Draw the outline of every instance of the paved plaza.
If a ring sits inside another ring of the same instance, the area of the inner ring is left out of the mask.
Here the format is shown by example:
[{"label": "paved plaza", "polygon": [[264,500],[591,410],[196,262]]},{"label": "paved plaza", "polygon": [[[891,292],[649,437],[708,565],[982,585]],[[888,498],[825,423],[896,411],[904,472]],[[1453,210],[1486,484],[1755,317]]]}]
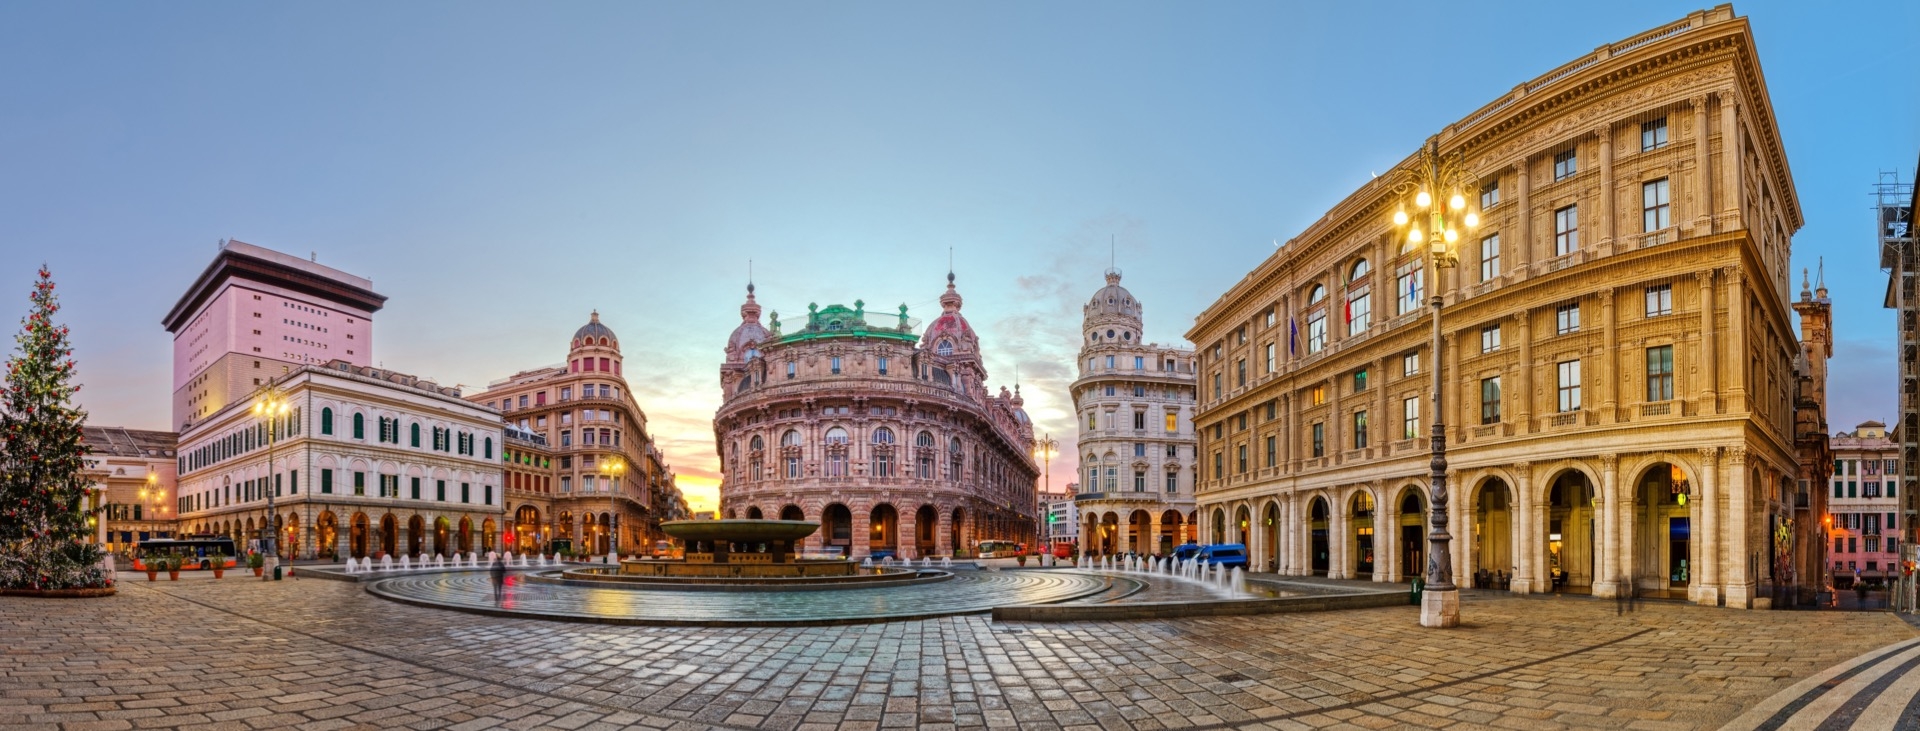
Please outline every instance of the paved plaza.
[{"label": "paved plaza", "polygon": [[[88,601],[0,598],[0,728],[569,728],[945,729],[990,727],[1047,729],[1504,727],[1519,728],[1715,729],[1774,697],[1832,667],[1920,636],[1913,627],[1886,613],[1728,611],[1666,602],[1644,603],[1628,614],[1604,599],[1467,594],[1460,630],[1421,630],[1414,607],[1240,617],[1050,624],[993,622],[983,615],[846,626],[775,628],[626,627],[493,617],[400,604],[366,594],[359,584],[308,579],[272,583],[195,575],[177,582],[128,581],[116,598]],[[1910,668],[1905,654],[1873,668]]]}]

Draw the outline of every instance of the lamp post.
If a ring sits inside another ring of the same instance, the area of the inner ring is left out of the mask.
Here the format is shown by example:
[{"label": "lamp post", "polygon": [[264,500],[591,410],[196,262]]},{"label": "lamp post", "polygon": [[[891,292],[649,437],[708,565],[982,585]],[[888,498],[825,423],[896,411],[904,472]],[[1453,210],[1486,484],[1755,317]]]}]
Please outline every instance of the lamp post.
[{"label": "lamp post", "polygon": [[[608,524],[606,528],[609,541],[609,556],[617,556],[617,525],[618,521],[617,490],[626,469],[625,461],[617,456],[613,456],[599,464],[599,471],[604,477],[608,485],[610,510]],[[610,558],[608,563],[613,563],[614,559]]]},{"label": "lamp post", "polygon": [[267,478],[264,490],[267,498],[267,518],[264,529],[267,534],[262,544],[266,571],[262,573],[261,580],[278,579],[278,562],[277,541],[279,530],[275,500],[278,484],[277,476],[273,469],[273,457],[281,420],[290,408],[284,393],[270,382],[262,390],[252,409],[252,414],[261,419],[265,428],[268,448],[267,455]]},{"label": "lamp post", "polygon": [[[1043,459],[1043,492],[1051,496],[1050,485],[1050,459],[1057,453],[1058,441],[1051,438],[1049,433],[1043,433],[1042,437],[1034,443],[1035,454]],[[1052,539],[1050,518],[1051,512],[1050,508],[1046,508],[1048,515],[1041,519],[1046,522],[1047,541],[1050,545]],[[1048,552],[1052,549],[1048,544]]]},{"label": "lamp post", "polygon": [[1443,420],[1443,344],[1441,319],[1444,301],[1439,272],[1457,265],[1456,245],[1462,234],[1478,227],[1478,213],[1470,208],[1465,194],[1476,180],[1467,169],[1463,154],[1441,155],[1436,135],[1418,151],[1413,168],[1401,168],[1404,177],[1393,188],[1403,201],[1410,192],[1416,210],[1410,217],[1403,202],[1393,215],[1394,227],[1404,230],[1405,251],[1424,247],[1432,273],[1428,280],[1432,318],[1430,353],[1432,423],[1430,427],[1431,526],[1425,588],[1422,595],[1420,622],[1424,627],[1451,627],[1459,625],[1459,595],[1452,576],[1448,507],[1446,436]]},{"label": "lamp post", "polygon": [[[142,523],[152,523],[157,522],[157,518],[164,510],[165,491],[158,486],[156,473],[149,471],[146,478],[146,486],[139,490],[138,495],[141,502],[147,509]],[[151,538],[159,539],[158,528],[153,526],[147,526],[153,529],[148,531]]]}]

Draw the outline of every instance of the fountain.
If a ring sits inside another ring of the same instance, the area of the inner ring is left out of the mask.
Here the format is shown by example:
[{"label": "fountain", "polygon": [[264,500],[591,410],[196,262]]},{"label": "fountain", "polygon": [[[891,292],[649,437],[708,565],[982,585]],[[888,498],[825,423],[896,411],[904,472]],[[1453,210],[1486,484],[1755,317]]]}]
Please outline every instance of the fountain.
[{"label": "fountain", "polygon": [[668,579],[725,579],[739,583],[815,578],[833,579],[869,575],[913,576],[911,569],[877,568],[869,556],[856,565],[851,559],[797,559],[793,553],[796,544],[819,529],[819,523],[804,521],[758,520],[667,521],[660,526],[665,533],[683,541],[687,548],[683,559],[628,559],[619,562],[621,577]]},{"label": "fountain", "polygon": [[393,571],[394,563],[391,556],[383,555],[381,558],[380,567],[382,571]]}]

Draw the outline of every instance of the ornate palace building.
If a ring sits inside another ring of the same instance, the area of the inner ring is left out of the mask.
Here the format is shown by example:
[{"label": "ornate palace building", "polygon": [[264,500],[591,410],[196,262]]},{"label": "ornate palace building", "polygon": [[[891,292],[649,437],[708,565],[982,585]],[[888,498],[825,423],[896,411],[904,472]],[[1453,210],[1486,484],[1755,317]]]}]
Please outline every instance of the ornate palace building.
[{"label": "ornate palace building", "polygon": [[1079,513],[1084,551],[1105,553],[1128,552],[1167,554],[1193,536],[1195,442],[1192,427],[1195,405],[1195,378],[1193,350],[1143,342],[1142,304],[1121,284],[1121,272],[1109,269],[1105,284],[1084,307],[1079,379],[1070,386],[1080,425],[1078,444],[1082,488],[1073,498]]},{"label": "ornate palace building", "polygon": [[[1362,186],[1222,295],[1187,334],[1200,350],[1201,529],[1204,541],[1246,541],[1258,566],[1276,565],[1280,572],[1397,581],[1422,572],[1427,548],[1429,369],[1444,364],[1453,569],[1457,582],[1525,593],[1564,590],[1677,596],[1705,605],[1766,606],[1781,575],[1776,557],[1794,552],[1773,538],[1799,501],[1793,399],[1800,340],[1789,319],[1789,237],[1802,226],[1802,215],[1748,23],[1723,4],[1596,50],[1521,85],[1438,133],[1438,153],[1459,160],[1478,183],[1466,192],[1484,222],[1455,246],[1458,262],[1433,282],[1422,250],[1406,251],[1391,218],[1407,197],[1386,176]],[[1444,295],[1444,350],[1431,353],[1429,291]]]},{"label": "ornate palace building", "polygon": [[784,334],[776,312],[765,328],[750,284],[741,322],[728,340],[719,376],[725,399],[713,422],[722,467],[721,514],[727,518],[771,518],[818,521],[823,527],[806,541],[805,549],[859,557],[877,554],[910,557],[966,554],[980,540],[997,539],[1035,543],[1039,468],[1032,459],[1034,435],[1018,393],[988,391],[978,338],[961,313],[962,300],[949,273],[941,314],[917,337],[905,308],[869,319],[863,304],[810,307],[805,324]]},{"label": "ornate palace building", "polygon": [[624,554],[651,553],[660,521],[684,518],[688,510],[671,471],[647,429],[647,417],[627,385],[618,337],[595,313],[572,336],[564,363],[525,371],[490,383],[488,389],[468,398],[500,411],[507,424],[508,533],[514,537],[516,550],[547,552],[557,539],[574,550],[602,555],[616,550]]},{"label": "ornate palace building", "polygon": [[173,538],[177,519],[172,498],[176,489],[176,434],[170,432],[138,430],[115,427],[84,426],[83,439],[91,452],[86,458],[86,473],[94,485],[91,500],[96,523],[95,541],[111,552],[126,553],[137,543],[153,538]]}]

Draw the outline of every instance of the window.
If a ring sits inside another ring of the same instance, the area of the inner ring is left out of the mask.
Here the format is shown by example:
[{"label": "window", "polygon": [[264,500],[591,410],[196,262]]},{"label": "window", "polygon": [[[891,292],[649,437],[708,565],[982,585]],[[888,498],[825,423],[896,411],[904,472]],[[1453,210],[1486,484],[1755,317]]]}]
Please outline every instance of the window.
[{"label": "window", "polygon": [[1326,324],[1324,311],[1319,311],[1309,315],[1308,328],[1307,349],[1308,353],[1316,353],[1324,348],[1326,340]]},{"label": "window", "polygon": [[1419,371],[1419,357],[1418,353],[1409,353],[1404,355],[1402,360],[1403,370],[1403,377],[1416,375]]},{"label": "window", "polygon": [[1134,370],[1144,370],[1144,356],[1134,356]]},{"label": "window", "polygon": [[1499,423],[1501,419],[1501,391],[1500,378],[1496,376],[1481,380],[1481,423],[1485,425]]},{"label": "window", "polygon": [[1097,429],[1097,414],[1093,413],[1089,413],[1087,416],[1087,430],[1093,430]]},{"label": "window", "polygon": [[1578,410],[1582,407],[1581,392],[1580,360],[1564,361],[1557,364],[1558,380],[1558,411],[1563,413]]},{"label": "window", "polygon": [[1669,139],[1668,135],[1667,120],[1663,117],[1658,119],[1646,122],[1641,125],[1641,150],[1645,152],[1665,147]]},{"label": "window", "polygon": [[1356,295],[1350,296],[1347,305],[1347,315],[1349,336],[1356,336],[1364,332],[1370,326],[1371,300],[1369,291],[1363,290]]},{"label": "window", "polygon": [[1277,465],[1277,437],[1270,435],[1265,438],[1266,466],[1273,467]]},{"label": "window", "polygon": [[1224,477],[1223,456],[1221,452],[1215,451],[1213,454],[1214,460],[1213,469],[1213,475],[1214,479],[1220,479]]},{"label": "window", "polygon": [[333,470],[328,468],[324,468],[320,470],[320,491],[324,494],[329,494],[333,493]]},{"label": "window", "polygon": [[1666,178],[1643,183],[1643,230],[1650,233],[1667,228],[1671,225],[1670,215],[1669,182]]},{"label": "window", "polygon": [[887,356],[879,356],[876,361],[877,365],[877,371],[879,375],[887,375],[889,363]]},{"label": "window", "polygon": [[1420,429],[1420,403],[1417,397],[1403,399],[1403,439],[1413,439],[1418,437]]},{"label": "window", "polygon": [[[1316,304],[1325,299],[1325,287],[1316,284],[1309,292],[1307,304],[1310,305]],[[1216,358],[1219,354],[1219,350],[1216,345]]]},{"label": "window", "polygon": [[1134,472],[1133,490],[1136,492],[1142,492],[1146,491],[1146,471],[1136,469]]},{"label": "window", "polygon": [[1671,284],[1661,284],[1648,287],[1645,291],[1645,308],[1646,316],[1650,318],[1672,314],[1672,295]]},{"label": "window", "polygon": [[1481,333],[1481,349],[1482,353],[1488,353],[1496,351],[1501,348],[1501,327],[1497,325],[1482,328]]},{"label": "window", "polygon": [[1369,371],[1364,369],[1353,372],[1352,379],[1352,391],[1356,393],[1364,391],[1368,386],[1368,379]]},{"label": "window", "polygon": [[1314,458],[1324,457],[1325,436],[1324,427],[1324,423],[1318,422],[1311,425],[1311,453]]},{"label": "window", "polygon": [[1276,343],[1269,342],[1265,346],[1265,373],[1272,373],[1276,371]]},{"label": "window", "polygon": [[1354,413],[1352,417],[1353,447],[1357,449],[1365,449],[1368,445],[1368,412],[1363,410]]},{"label": "window", "polygon": [[1424,280],[1424,269],[1416,263],[1403,268],[1396,281],[1397,305],[1397,314],[1406,314],[1417,310],[1423,298]]},{"label": "window", "polygon": [[354,439],[359,439],[364,440],[364,415],[356,412],[353,416],[353,428],[352,433]]},{"label": "window", "polygon": [[1219,399],[1222,397],[1223,389],[1222,375],[1217,372],[1213,374],[1214,398]]},{"label": "window", "polygon": [[1105,491],[1110,492],[1117,491],[1117,467],[1111,466],[1107,466],[1105,472]]},{"label": "window", "polygon": [[460,498],[460,503],[466,503],[470,502],[470,483],[465,483],[461,483]]},{"label": "window", "polygon": [[1646,398],[1648,402],[1668,401],[1674,399],[1673,380],[1673,346],[1665,345],[1646,349],[1647,393]]},{"label": "window", "polygon": [[1169,434],[1178,434],[1178,416],[1177,412],[1170,411],[1165,414],[1165,431]]},{"label": "window", "polygon": [[410,446],[414,448],[419,448],[421,440],[420,437],[420,428],[418,423],[410,424]]},{"label": "window", "polygon": [[1136,457],[1146,457],[1146,448],[1145,443],[1139,442],[1133,443],[1133,455]]},{"label": "window", "polygon": [[1243,357],[1236,361],[1236,382],[1237,387],[1243,387],[1246,385],[1247,375],[1246,361]]},{"label": "window", "polygon": [[1567,255],[1578,249],[1579,245],[1578,230],[1578,205],[1570,205],[1563,208],[1557,209],[1554,214],[1555,228],[1555,256]]},{"label": "window", "polygon": [[1495,280],[1500,275],[1500,259],[1501,247],[1498,233],[1482,238],[1480,245],[1480,281],[1485,282]]},{"label": "window", "polygon": [[1497,179],[1486,182],[1481,188],[1479,199],[1481,211],[1493,208],[1500,202],[1500,190]]},{"label": "window", "polygon": [[413,476],[410,480],[410,499],[419,500],[421,496],[421,478]]},{"label": "window", "polygon": [[1580,328],[1580,309],[1578,303],[1571,303],[1556,307],[1556,334],[1563,335],[1578,332]]},{"label": "window", "polygon": [[830,370],[831,374],[841,374],[842,357],[834,356],[830,358]]},{"label": "window", "polygon": [[357,496],[365,496],[365,473],[357,471],[353,473],[353,494]]},{"label": "window", "polygon": [[1556,154],[1554,158],[1554,181],[1560,181],[1577,173],[1577,150],[1570,149]]},{"label": "window", "polygon": [[1177,486],[1178,482],[1177,478],[1178,472],[1174,470],[1169,470],[1166,474],[1166,484],[1165,491],[1170,494],[1178,492]]},{"label": "window", "polygon": [[1106,369],[1113,369],[1115,366],[1115,356],[1111,355],[1106,355],[1104,361]]},{"label": "window", "polygon": [[788,379],[792,379],[796,377],[797,365],[794,361],[790,361],[786,363],[786,376]]},{"label": "window", "polygon": [[1309,399],[1310,405],[1317,406],[1326,403],[1326,389],[1324,385],[1317,385],[1309,388]]}]

